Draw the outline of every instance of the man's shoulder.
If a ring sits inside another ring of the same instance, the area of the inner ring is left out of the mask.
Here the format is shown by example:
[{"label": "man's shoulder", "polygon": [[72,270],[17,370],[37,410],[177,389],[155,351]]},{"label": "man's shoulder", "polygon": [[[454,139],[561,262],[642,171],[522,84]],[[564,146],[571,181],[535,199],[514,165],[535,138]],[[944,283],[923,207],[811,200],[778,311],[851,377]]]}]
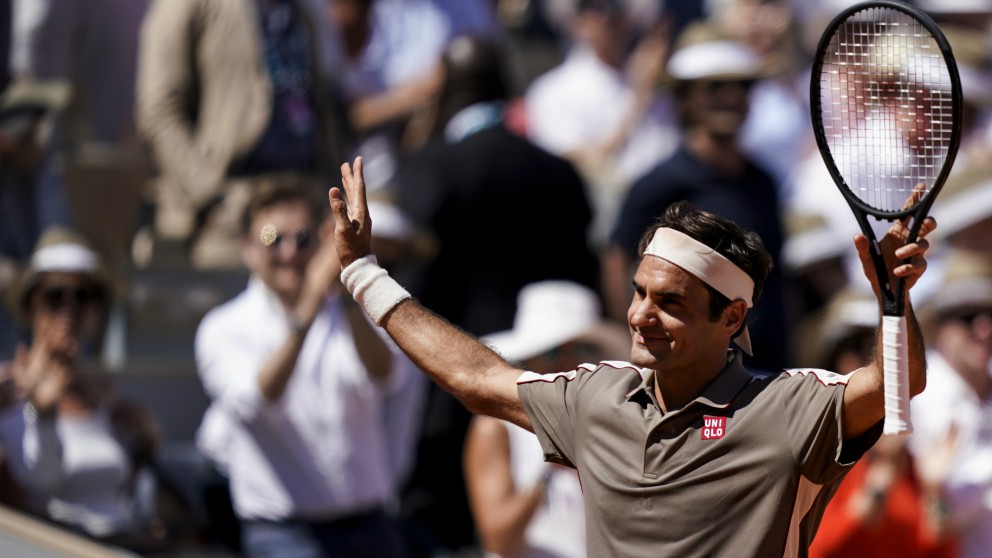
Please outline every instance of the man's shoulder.
[{"label": "man's shoulder", "polygon": [[618,361],[608,360],[595,363],[585,363],[570,371],[554,373],[539,373],[528,371],[522,373],[517,380],[518,386],[540,383],[552,383],[559,381],[582,384],[592,382],[599,384],[622,386],[638,385],[643,381],[648,371],[626,361]]},{"label": "man's shoulder", "polygon": [[574,82],[576,75],[582,73],[578,67],[566,57],[564,61],[558,65],[551,68],[535,78],[525,92],[525,98],[528,102],[536,100],[543,101],[548,101],[561,97]]},{"label": "man's shoulder", "polygon": [[820,384],[825,386],[842,385],[846,385],[851,375],[845,375],[835,372],[823,369],[815,368],[792,368],[782,370],[779,375],[784,379],[788,380],[801,379],[814,379]]},{"label": "man's shoulder", "polygon": [[239,329],[254,321],[254,317],[258,314],[258,301],[254,300],[247,288],[240,292],[232,298],[214,307],[205,314],[201,321],[198,329],[203,330],[222,328],[232,328]]}]

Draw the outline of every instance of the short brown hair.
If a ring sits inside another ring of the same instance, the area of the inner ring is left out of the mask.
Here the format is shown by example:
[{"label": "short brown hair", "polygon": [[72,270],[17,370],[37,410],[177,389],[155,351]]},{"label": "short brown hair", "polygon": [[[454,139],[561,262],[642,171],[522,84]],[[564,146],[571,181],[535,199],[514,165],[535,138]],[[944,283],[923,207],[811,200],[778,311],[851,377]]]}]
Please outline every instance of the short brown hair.
[{"label": "short brown hair", "polygon": [[279,173],[262,176],[258,179],[253,196],[245,208],[240,222],[242,235],[249,235],[252,222],[255,216],[262,210],[277,204],[292,201],[301,201],[305,203],[315,223],[321,223],[329,211],[329,203],[320,196],[321,186],[314,180],[295,173]]},{"label": "short brown hair", "polygon": [[[742,228],[732,221],[709,212],[697,209],[692,203],[682,200],[669,206],[661,218],[646,231],[639,242],[638,251],[639,258],[643,258],[645,251],[658,228],[670,228],[680,232],[708,246],[725,257],[742,270],[754,281],[752,300],[756,304],[760,297],[767,276],[773,266],[773,262],[761,239],[757,233]],[[728,298],[706,284],[711,302],[710,309],[711,319],[715,319],[730,302]]]}]

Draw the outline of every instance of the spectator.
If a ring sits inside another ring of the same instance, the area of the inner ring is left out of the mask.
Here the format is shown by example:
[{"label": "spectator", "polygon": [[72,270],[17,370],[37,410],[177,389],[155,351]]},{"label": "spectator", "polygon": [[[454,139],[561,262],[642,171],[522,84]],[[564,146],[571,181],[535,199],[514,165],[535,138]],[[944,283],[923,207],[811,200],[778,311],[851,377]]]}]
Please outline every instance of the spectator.
[{"label": "spectator", "polygon": [[981,257],[992,258],[992,157],[992,144],[987,149],[988,156],[971,157],[956,163],[948,179],[934,203],[931,213],[942,226],[938,237],[945,248],[935,253],[931,265],[936,272],[934,276],[920,285],[919,300],[923,301],[932,296],[936,296],[943,288],[942,270],[947,267],[949,256],[958,251],[968,252]]},{"label": "spectator", "polygon": [[706,0],[709,19],[727,35],[746,44],[759,55],[768,77],[755,84],[751,95],[750,110],[739,135],[742,148],[758,164],[772,175],[780,189],[780,198],[785,199],[788,194],[782,191],[797,163],[814,144],[809,107],[809,84],[808,59],[803,57],[793,16],[794,9],[789,0]]},{"label": "spectator", "polygon": [[[61,116],[53,147],[58,162],[53,160],[50,175],[39,187],[47,189],[46,197],[58,191],[66,200],[67,223],[82,234],[104,258],[105,265],[118,275],[128,271],[132,234],[135,229],[148,175],[148,164],[140,145],[135,123],[135,85],[139,34],[150,0],[13,0],[14,23],[11,61],[14,83],[59,80],[70,84],[72,93],[65,111]],[[115,212],[106,212],[106,199],[114,199]]]},{"label": "spectator", "polygon": [[[965,251],[992,256],[992,165],[989,158],[973,159],[970,163],[956,166],[935,201],[932,212],[935,218],[947,225],[947,231],[941,231],[938,238],[945,239],[950,246]],[[992,154],[992,145],[988,151]]]},{"label": "spectator", "polygon": [[430,131],[431,113],[440,85],[438,65],[442,52],[456,35],[469,34],[492,37],[497,31],[494,9],[486,0],[329,0],[328,7],[337,40],[332,43],[332,58],[340,64],[351,123],[359,137],[357,151],[367,163],[369,183],[372,188],[382,187],[391,180],[403,155],[422,146]]},{"label": "spectator", "polygon": [[264,174],[292,171],[326,179],[346,151],[346,127],[339,95],[328,77],[320,47],[326,28],[304,0],[260,0],[233,2],[214,0],[155,0],[142,27],[137,96],[139,126],[151,144],[160,171],[155,224],[159,238],[189,241],[191,262],[198,267],[239,267],[240,242],[239,218]]},{"label": "spectator", "polygon": [[[748,93],[753,83],[763,75],[759,57],[745,45],[725,38],[708,24],[694,24],[687,28],[679,40],[667,70],[680,106],[683,142],[675,153],[636,182],[627,193],[607,246],[602,255],[604,277],[603,284],[610,315],[618,320],[625,315],[630,296],[630,268],[636,262],[638,240],[645,229],[674,202],[686,199],[701,209],[721,215],[757,232],[775,261],[779,258],[783,235],[774,180],[742,151],[736,138],[748,112]],[[782,275],[774,268],[769,276],[766,296],[756,308],[753,326],[754,360],[749,364],[758,368],[777,369],[784,366],[788,337],[784,322],[784,303],[782,297]]]},{"label": "spectator", "polygon": [[[849,251],[846,240],[834,234],[821,214],[788,213],[785,218],[786,235],[779,264],[787,276],[786,307],[789,313],[787,322],[792,323],[805,318],[807,314],[822,311],[826,304],[851,285],[844,259]],[[805,339],[792,338],[793,355],[806,349],[807,343]],[[809,364],[803,360],[799,364]]]},{"label": "spectator", "polygon": [[30,324],[31,346],[20,346],[9,368],[15,399],[0,417],[0,442],[14,479],[24,490],[27,510],[101,540],[142,551],[161,548],[170,534],[159,516],[142,511],[154,508],[155,502],[141,497],[154,482],[154,464],[158,441],[155,421],[142,409],[114,397],[108,378],[93,367],[91,345],[100,335],[114,289],[107,271],[91,248],[75,234],[57,228],[46,230],[10,299],[15,311]]},{"label": "spectator", "polygon": [[912,403],[912,418],[915,429],[911,447],[917,461],[953,440],[950,467],[941,490],[947,505],[942,509],[951,530],[959,537],[961,558],[986,557],[992,545],[992,470],[989,465],[992,454],[992,365],[992,265],[987,258],[959,252],[950,256],[941,289],[919,309],[921,321],[928,334],[929,346],[927,357],[929,377],[927,391]]},{"label": "spectator", "polygon": [[242,549],[251,558],[283,556],[406,556],[397,531],[384,509],[394,487],[382,417],[382,398],[403,381],[404,360],[346,297],[341,296],[337,280],[339,267],[333,244],[326,239],[332,227],[324,218],[326,205],[307,181],[288,175],[260,183],[244,214],[242,255],[251,275],[247,288],[235,298],[207,313],[196,334],[196,358],[200,377],[212,401],[201,428],[200,445],[206,455],[217,462],[228,475],[235,512],[242,522]]},{"label": "spectator", "polygon": [[[421,151],[411,155],[391,186],[399,205],[420,229],[430,231],[438,241],[437,252],[414,281],[417,295],[440,314],[473,333],[483,335],[511,327],[516,309],[517,292],[526,284],[545,279],[567,279],[595,287],[598,265],[586,241],[591,213],[579,176],[567,161],[551,155],[505,128],[503,118],[508,85],[503,73],[501,51],[491,43],[471,36],[454,39],[443,56],[444,82],[437,111],[439,116],[436,138]],[[409,518],[411,527],[444,548],[453,549],[474,544],[475,537],[465,493],[460,464],[470,413],[456,400],[433,384],[429,389],[418,450],[418,460],[402,497],[404,517]],[[515,214],[514,224],[505,218]]]},{"label": "spectator", "polygon": [[669,40],[665,26],[654,25],[642,35],[634,47],[634,34],[627,8],[621,0],[582,0],[574,3],[572,15],[567,24],[571,45],[563,63],[535,79],[526,92],[525,101],[528,136],[538,145],[573,162],[587,183],[596,214],[593,236],[598,244],[604,241],[620,200],[631,183],[671,153],[677,144],[678,132],[672,122],[671,108],[655,92],[666,62]]},{"label": "spectator", "polygon": [[[61,191],[50,191],[44,186],[53,184],[51,177],[52,167],[50,163],[52,134],[57,116],[68,101],[69,91],[66,83],[54,81],[41,83],[17,83],[4,90],[0,96],[0,291],[9,292],[16,267],[28,260],[42,232],[50,226],[63,225],[70,220]],[[5,308],[0,310],[0,359],[11,356],[19,338],[19,326]]]},{"label": "spectator", "polygon": [[[545,463],[538,439],[532,433],[506,421],[480,415],[473,418],[466,444],[464,464],[472,509],[486,555],[507,558],[586,558],[585,531],[581,487],[575,470]],[[491,335],[483,340],[506,358],[534,372],[545,373],[574,369],[582,363],[625,353],[628,336],[621,325],[603,320],[600,301],[596,293],[581,285],[564,281],[542,281],[524,287],[519,296],[518,310],[513,329]]]}]

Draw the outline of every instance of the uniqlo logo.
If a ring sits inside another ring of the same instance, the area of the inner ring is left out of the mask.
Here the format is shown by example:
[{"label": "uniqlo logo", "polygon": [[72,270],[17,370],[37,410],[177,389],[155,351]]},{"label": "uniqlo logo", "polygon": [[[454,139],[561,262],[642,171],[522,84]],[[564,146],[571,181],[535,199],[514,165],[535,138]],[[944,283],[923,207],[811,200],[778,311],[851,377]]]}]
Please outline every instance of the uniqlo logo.
[{"label": "uniqlo logo", "polygon": [[710,440],[722,438],[726,432],[726,417],[704,416],[703,419],[703,427],[701,435],[701,440]]}]

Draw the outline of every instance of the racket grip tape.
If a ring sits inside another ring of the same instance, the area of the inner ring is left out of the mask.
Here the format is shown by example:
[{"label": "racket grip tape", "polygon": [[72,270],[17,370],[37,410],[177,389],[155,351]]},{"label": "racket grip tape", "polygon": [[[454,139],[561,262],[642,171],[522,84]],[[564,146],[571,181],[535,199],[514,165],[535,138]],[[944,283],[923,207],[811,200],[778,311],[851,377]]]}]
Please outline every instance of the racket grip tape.
[{"label": "racket grip tape", "polygon": [[905,316],[882,316],[883,375],[885,416],[883,434],[890,435],[910,435],[913,430],[910,415],[909,373],[907,344],[907,329]]}]

